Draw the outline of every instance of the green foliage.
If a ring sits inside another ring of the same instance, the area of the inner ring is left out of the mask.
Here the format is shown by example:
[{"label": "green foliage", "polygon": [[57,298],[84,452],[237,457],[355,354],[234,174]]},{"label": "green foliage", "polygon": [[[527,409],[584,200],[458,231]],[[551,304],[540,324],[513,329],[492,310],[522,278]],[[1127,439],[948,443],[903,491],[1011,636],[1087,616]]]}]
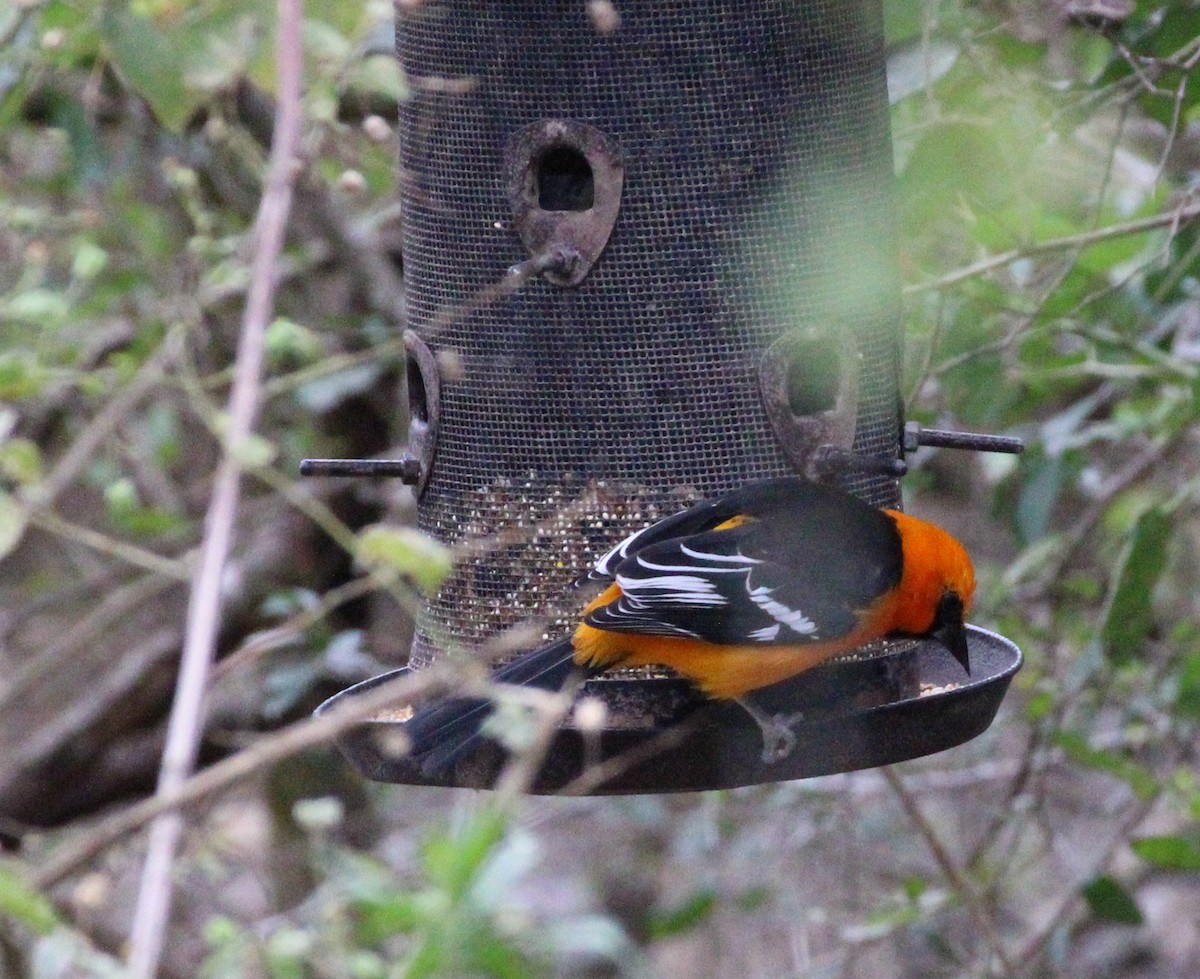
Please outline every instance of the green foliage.
[{"label": "green foliage", "polygon": [[[231,611],[236,630],[271,648],[269,663],[232,683],[255,708],[218,734],[234,743],[304,712],[327,687],[379,668],[374,651],[392,654],[393,621],[327,598],[332,586],[365,569],[380,587],[361,604],[435,592],[455,556],[401,523],[387,491],[295,485],[301,456],[375,453],[402,442],[398,283],[364,278],[392,261],[380,241],[395,228],[396,156],[388,122],[410,88],[390,54],[391,3],[307,3],[305,23],[305,153],[298,213],[280,271],[280,307],[267,335],[267,375],[258,434],[238,447],[221,444],[230,360],[249,278],[250,234],[266,159],[273,83],[274,5],[266,0],[38,0],[0,7],[0,623],[0,655],[16,647],[48,674],[75,671],[90,698],[103,690],[83,652],[137,646],[143,635],[112,637],[131,613],[122,588],[157,559],[185,572],[202,529],[207,485],[222,451],[233,451],[250,472]],[[1137,886],[1112,871],[1112,854],[1133,852],[1142,868],[1192,879],[1200,872],[1200,790],[1187,761],[1200,713],[1200,597],[1196,593],[1196,422],[1200,412],[1200,221],[1172,217],[1194,195],[1200,30],[1196,3],[1143,0],[1129,19],[1102,31],[1056,18],[1062,4],[885,1],[897,178],[897,248],[905,281],[904,397],[910,416],[942,426],[1019,433],[1029,445],[1021,459],[952,459],[949,451],[910,457],[914,510],[938,494],[958,508],[981,573],[974,618],[1017,639],[1027,656],[992,741],[928,763],[995,768],[979,797],[1015,800],[983,834],[973,792],[957,793],[946,808],[968,827],[945,847],[984,903],[1014,944],[1026,893],[1051,890],[1068,910],[1050,930],[1068,957],[1074,921],[1142,922]],[[568,976],[580,961],[623,975],[640,965],[631,940],[607,911],[529,909],[520,894],[549,869],[544,835],[491,808],[429,830],[449,802],[411,804],[410,847],[390,838],[384,861],[341,840],[353,811],[322,796],[293,813],[308,838],[312,892],[258,920],[212,917],[201,977]],[[915,842],[872,796],[848,795],[822,817],[820,796],[784,786],[758,794],[629,804],[623,829],[581,833],[566,852],[582,864],[590,843],[606,873],[614,850],[665,852],[672,886],[630,918],[650,945],[746,931],[782,916],[789,941],[813,933],[849,947],[912,940],[966,974],[983,973],[982,951],[955,941],[971,897],[911,853]],[[84,926],[16,876],[0,873],[0,912],[19,935],[33,975],[116,976],[120,966],[86,939]],[[1135,826],[1152,805],[1177,825],[1138,829],[1082,868],[1059,860],[1079,800],[1096,799],[1106,824]],[[782,880],[774,865],[824,839],[856,886],[842,906],[824,878]],[[758,844],[751,875],[735,887],[714,876]],[[788,846],[756,839],[772,812],[786,814]],[[712,809],[712,842],[681,816]],[[108,717],[69,742],[71,755],[114,721]],[[218,851],[203,866],[216,877],[236,861]],[[149,709],[125,692],[121,717]],[[43,665],[38,655],[61,644],[62,659]],[[844,860],[848,840],[866,857]]]},{"label": "green foliage", "polygon": [[1174,529],[1170,515],[1160,508],[1151,508],[1139,516],[1132,530],[1129,542],[1116,569],[1108,606],[1101,628],[1101,640],[1108,655],[1119,660],[1126,660],[1135,656],[1150,632],[1153,624],[1153,594],[1165,568],[1168,546]]},{"label": "green foliage", "polygon": [[687,932],[700,927],[708,920],[718,905],[719,898],[716,892],[710,888],[702,888],[673,907],[658,910],[651,914],[647,926],[651,935],[657,939]]},{"label": "green foliage", "polygon": [[358,536],[356,557],[360,564],[376,572],[398,574],[410,579],[424,593],[433,594],[448,575],[452,567],[453,557],[449,549],[413,528],[376,525],[364,529]]},{"label": "green foliage", "polygon": [[903,881],[899,889],[884,895],[877,908],[871,912],[863,923],[851,929],[849,936],[855,942],[876,941],[883,937],[920,923],[931,913],[945,904],[950,896],[943,889],[930,887],[924,879],[917,877],[910,877]]},{"label": "green foliage", "polygon": [[1132,841],[1130,847],[1136,855],[1155,867],[1172,870],[1189,871],[1200,871],[1200,835],[1185,836],[1177,835],[1143,837]]},{"label": "green foliage", "polygon": [[1174,711],[1177,715],[1190,721],[1200,721],[1200,652],[1194,651],[1186,654],[1182,657],[1177,673],[1178,687],[1175,696]]},{"label": "green foliage", "polygon": [[[591,916],[566,916],[543,927],[513,902],[512,894],[537,865],[539,854],[535,838],[512,825],[511,817],[496,807],[482,806],[451,828],[431,831],[420,848],[418,861],[408,878],[401,879],[380,862],[338,847],[321,847],[323,882],[297,925],[283,923],[257,938],[232,919],[216,918],[209,923],[207,935],[210,951],[202,976],[247,976],[259,961],[271,977],[349,975],[363,979],[478,976],[499,979],[527,979],[552,973],[554,962],[580,957],[610,964],[621,976],[628,953],[626,937],[613,923]],[[307,800],[297,806],[301,821],[316,838],[335,831],[341,809],[322,800]]]},{"label": "green foliage", "polygon": [[1054,741],[1077,764],[1106,773],[1127,784],[1137,796],[1145,800],[1154,799],[1160,788],[1160,782],[1151,769],[1135,761],[1124,752],[1095,748],[1089,745],[1083,736],[1077,732],[1063,730],[1055,733]]},{"label": "green foliage", "polygon": [[0,867],[0,913],[6,916],[38,934],[48,934],[58,925],[58,918],[49,900],[43,894],[28,886],[14,871]]},{"label": "green foliage", "polygon": [[25,510],[17,499],[0,489],[0,559],[7,555],[19,544],[27,525],[27,516]]},{"label": "green foliage", "polygon": [[1098,919],[1114,923],[1135,926],[1143,924],[1144,918],[1134,899],[1120,883],[1109,875],[1101,875],[1088,882],[1083,888],[1082,893],[1090,911]]},{"label": "green foliage", "polygon": [[127,973],[117,960],[92,946],[85,936],[58,914],[48,897],[26,883],[18,873],[7,867],[0,867],[0,926],[9,934],[10,925],[31,936],[28,974],[35,977],[82,976],[91,979],[122,979]]},{"label": "green foliage", "polygon": [[388,930],[412,935],[413,946],[399,975],[409,979],[437,976],[477,975],[511,979],[547,974],[549,952],[562,954],[583,949],[606,960],[618,962],[625,948],[620,931],[606,928],[589,919],[577,920],[579,945],[571,939],[572,922],[564,920],[542,938],[534,930],[515,928],[506,907],[515,884],[532,869],[537,859],[537,844],[531,836],[509,828],[509,817],[498,808],[483,807],[454,832],[436,832],[423,844],[421,864],[428,884],[419,891],[394,896],[382,905],[363,902],[359,910],[381,938]]}]

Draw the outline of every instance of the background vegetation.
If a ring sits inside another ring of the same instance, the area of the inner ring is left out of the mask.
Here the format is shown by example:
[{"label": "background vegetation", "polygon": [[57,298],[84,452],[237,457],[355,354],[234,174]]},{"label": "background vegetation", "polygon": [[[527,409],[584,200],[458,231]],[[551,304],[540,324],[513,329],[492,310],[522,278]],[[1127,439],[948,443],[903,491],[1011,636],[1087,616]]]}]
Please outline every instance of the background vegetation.
[{"label": "background vegetation", "polygon": [[1026,437],[1030,448],[1018,461],[923,452],[908,483],[913,508],[950,524],[975,553],[982,577],[976,620],[1016,639],[1028,658],[994,728],[969,746],[893,769],[722,793],[621,799],[518,799],[362,783],[299,720],[326,694],[396,663],[406,650],[411,598],[392,575],[363,575],[354,562],[366,527],[402,527],[412,514],[408,490],[383,483],[297,482],[299,458],[396,452],[404,436],[394,109],[407,91],[391,53],[390,4],[307,2],[303,22],[303,132],[274,319],[266,327],[261,414],[253,437],[229,441],[228,399],[275,116],[275,5],[261,0],[16,0],[0,10],[0,834],[0,976],[119,976],[144,850],[145,797],[154,787],[213,477],[228,446],[245,472],[200,751],[211,780],[192,784],[162,974],[173,976],[1049,976],[1185,977],[1200,974],[1200,784],[1195,759],[1200,703],[1197,531],[1200,377],[1200,6],[1191,1],[887,2],[908,355],[904,390],[915,419]]}]

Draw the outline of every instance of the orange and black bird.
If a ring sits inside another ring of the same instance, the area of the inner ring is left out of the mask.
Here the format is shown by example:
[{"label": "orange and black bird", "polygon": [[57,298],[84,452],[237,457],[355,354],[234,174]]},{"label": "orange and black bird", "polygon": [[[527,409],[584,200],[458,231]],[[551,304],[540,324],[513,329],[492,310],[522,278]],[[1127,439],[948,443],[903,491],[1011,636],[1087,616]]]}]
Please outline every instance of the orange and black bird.
[{"label": "orange and black bird", "polygon": [[[941,528],[898,511],[873,507],[842,490],[787,477],[754,482],[718,499],[699,503],[629,536],[600,559],[589,576],[609,582],[604,591],[584,607],[572,636],[524,654],[493,673],[495,681],[560,691],[570,680],[618,667],[665,666],[693,681],[706,696],[735,699],[803,672],[835,656],[887,636],[928,636],[940,641],[969,672],[965,619],[975,586],[972,564],[963,546]],[[494,706],[485,698],[452,697],[418,710],[405,726],[413,759],[430,775],[475,750],[485,736],[480,729]]]}]

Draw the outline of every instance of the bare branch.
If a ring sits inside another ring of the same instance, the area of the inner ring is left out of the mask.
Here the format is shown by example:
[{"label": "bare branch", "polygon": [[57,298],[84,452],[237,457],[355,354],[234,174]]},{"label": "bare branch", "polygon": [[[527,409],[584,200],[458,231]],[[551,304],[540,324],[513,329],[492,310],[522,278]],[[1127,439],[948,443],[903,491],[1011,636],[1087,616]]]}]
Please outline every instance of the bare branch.
[{"label": "bare branch", "polygon": [[[171,713],[157,791],[159,799],[179,790],[193,770],[203,722],[203,700],[219,627],[222,575],[229,552],[240,490],[241,463],[237,453],[254,428],[260,402],[265,332],[273,307],[276,284],[276,264],[282,248],[296,173],[294,160],[302,126],[301,100],[301,0],[277,0],[278,39],[277,46],[278,112],[265,189],[256,221],[251,276],[229,407],[229,425],[224,456],[216,475],[197,574],[193,587],[175,700]],[[152,979],[157,973],[171,901],[171,869],[184,820],[172,810],[154,820],[130,941],[130,974],[137,979]]]},{"label": "bare branch", "polygon": [[115,843],[129,836],[157,817],[208,798],[285,759],[327,742],[386,707],[410,702],[431,691],[445,686],[450,679],[461,674],[453,668],[435,664],[416,673],[409,673],[340,705],[327,713],[304,721],[264,738],[252,746],[201,771],[177,786],[135,804],[100,821],[89,833],[66,844],[43,863],[36,873],[30,875],[30,883],[36,888],[47,889],[60,883]]},{"label": "bare branch", "polygon": [[925,817],[915,799],[908,791],[893,766],[882,768],[882,774],[917,830],[928,846],[945,878],[963,902],[992,953],[1000,964],[1006,977],[1014,977],[1016,973],[1010,958],[990,916],[971,882],[961,873],[933,827]]},{"label": "bare branch", "polygon": [[1200,203],[1192,203],[1168,212],[1072,235],[1065,236],[1027,245],[994,255],[973,264],[928,281],[906,285],[903,291],[905,295],[945,288],[1003,267],[1019,259],[1035,255],[1086,247],[1103,241],[1165,227],[1175,229],[1200,216]]}]

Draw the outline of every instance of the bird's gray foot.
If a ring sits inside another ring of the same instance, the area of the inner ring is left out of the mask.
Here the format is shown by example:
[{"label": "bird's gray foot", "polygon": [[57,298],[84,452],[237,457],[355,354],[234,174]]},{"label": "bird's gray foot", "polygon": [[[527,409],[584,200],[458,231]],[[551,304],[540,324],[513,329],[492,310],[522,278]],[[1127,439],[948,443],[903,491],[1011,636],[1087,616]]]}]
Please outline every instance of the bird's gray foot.
[{"label": "bird's gray foot", "polygon": [[758,723],[763,739],[762,761],[770,765],[789,756],[795,747],[796,739],[793,726],[804,718],[802,713],[768,715],[746,700],[738,700],[739,705]]}]

